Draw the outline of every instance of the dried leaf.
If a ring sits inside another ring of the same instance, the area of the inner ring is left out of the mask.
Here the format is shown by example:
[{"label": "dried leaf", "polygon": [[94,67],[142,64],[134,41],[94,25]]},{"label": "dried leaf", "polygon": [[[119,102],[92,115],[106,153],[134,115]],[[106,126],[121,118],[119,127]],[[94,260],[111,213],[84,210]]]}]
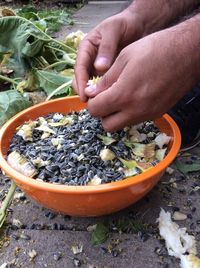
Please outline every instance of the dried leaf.
[{"label": "dried leaf", "polygon": [[155,153],[155,145],[154,143],[144,144],[137,143],[133,143],[134,146],[132,150],[135,155],[141,157],[150,158],[154,157]]}]

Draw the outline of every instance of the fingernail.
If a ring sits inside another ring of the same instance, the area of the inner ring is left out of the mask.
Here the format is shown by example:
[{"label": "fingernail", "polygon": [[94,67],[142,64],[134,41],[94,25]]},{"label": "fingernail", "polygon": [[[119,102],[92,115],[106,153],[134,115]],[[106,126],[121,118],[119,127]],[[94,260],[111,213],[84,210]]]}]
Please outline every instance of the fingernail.
[{"label": "fingernail", "polygon": [[109,61],[107,57],[98,57],[95,62],[95,65],[101,66],[105,67],[103,66],[108,66],[109,65]]},{"label": "fingernail", "polygon": [[85,91],[87,93],[95,93],[96,91],[96,85],[91,85],[87,87],[86,86]]}]

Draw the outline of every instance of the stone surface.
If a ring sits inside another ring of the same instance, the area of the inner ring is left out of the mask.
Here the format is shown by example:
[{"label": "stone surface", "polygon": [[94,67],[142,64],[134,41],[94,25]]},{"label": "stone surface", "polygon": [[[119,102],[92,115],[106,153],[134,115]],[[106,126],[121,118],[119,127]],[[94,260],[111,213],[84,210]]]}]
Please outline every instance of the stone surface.
[{"label": "stone surface", "polygon": [[106,4],[96,3],[98,4],[90,4],[86,5],[77,12],[75,13],[73,19],[74,17],[75,24],[71,26],[63,26],[60,32],[55,35],[57,38],[62,39],[69,33],[73,31],[81,30],[86,33],[88,32],[94,27],[99,24],[102,20],[120,12],[121,11],[127,6],[127,2],[125,0],[123,3],[119,3],[113,4],[110,3]]}]

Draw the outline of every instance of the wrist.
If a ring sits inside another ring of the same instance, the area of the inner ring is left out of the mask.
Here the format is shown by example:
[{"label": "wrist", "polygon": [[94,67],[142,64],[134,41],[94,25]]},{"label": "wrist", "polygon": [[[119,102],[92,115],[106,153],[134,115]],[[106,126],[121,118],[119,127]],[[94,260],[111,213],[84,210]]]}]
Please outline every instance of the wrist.
[{"label": "wrist", "polygon": [[126,10],[133,15],[136,14],[142,22],[143,28],[143,37],[149,34],[165,28],[167,27],[176,21],[181,17],[189,14],[199,6],[199,0],[161,0],[157,1],[153,0],[134,0]]},{"label": "wrist", "polygon": [[133,14],[137,16],[140,20],[143,27],[143,32],[142,36],[145,36],[152,33],[157,31],[163,28],[167,25],[168,21],[171,16],[171,10],[168,5],[165,1],[162,5],[157,5],[151,1],[147,2],[147,1],[137,1],[133,1],[133,2],[127,9],[128,12],[133,15]]}]

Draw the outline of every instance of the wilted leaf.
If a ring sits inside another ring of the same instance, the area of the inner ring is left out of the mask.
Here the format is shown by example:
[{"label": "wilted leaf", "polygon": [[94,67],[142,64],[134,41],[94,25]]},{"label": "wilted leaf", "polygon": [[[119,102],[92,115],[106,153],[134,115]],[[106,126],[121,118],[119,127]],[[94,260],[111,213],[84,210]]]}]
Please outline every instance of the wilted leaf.
[{"label": "wilted leaf", "polygon": [[10,58],[8,67],[14,70],[16,74],[21,75],[25,75],[27,71],[34,67],[47,65],[52,63],[52,58],[55,63],[55,59],[62,59],[63,55],[67,52],[75,52],[73,48],[68,47],[63,43],[50,37],[31,22],[23,18],[16,16],[11,17],[6,17],[0,18],[0,54],[4,54],[12,51],[12,57]]},{"label": "wilted leaf", "polygon": [[98,223],[95,230],[93,231],[92,236],[92,244],[94,245],[98,245],[104,243],[108,238],[109,232],[108,234],[109,230],[108,227],[102,223]]},{"label": "wilted leaf", "polygon": [[123,166],[129,169],[133,169],[133,168],[137,167],[137,162],[134,160],[125,160],[121,158],[118,159],[123,163],[121,164],[125,165]]},{"label": "wilted leaf", "polygon": [[[45,91],[47,95],[49,95],[56,89],[65,83],[69,82],[72,78],[73,77],[68,77],[60,75],[56,73],[46,71],[38,70],[37,69],[36,74],[37,80],[40,88],[44,90]],[[54,95],[67,94],[69,91],[70,86],[68,86],[58,92],[58,94],[54,94]]]},{"label": "wilted leaf", "polygon": [[126,140],[124,143],[127,147],[132,149],[134,147],[134,143],[129,141],[130,140]]},{"label": "wilted leaf", "polygon": [[141,157],[150,158],[154,157],[155,153],[155,145],[154,143],[144,144],[137,143],[133,143],[134,147],[132,149],[133,153],[137,156]]},{"label": "wilted leaf", "polygon": [[160,160],[159,161],[163,160],[166,154],[166,152],[167,148],[163,148],[165,149],[160,149],[156,150],[155,157],[156,155],[156,159]]},{"label": "wilted leaf", "polygon": [[200,161],[195,161],[194,163],[190,164],[184,163],[179,160],[176,160],[175,164],[176,164],[177,169],[181,172],[185,174],[191,172],[193,172],[200,171]]},{"label": "wilted leaf", "polygon": [[110,145],[115,142],[117,141],[111,137],[98,134],[97,133],[97,137],[106,145]]},{"label": "wilted leaf", "polygon": [[[61,9],[55,10],[37,10],[35,7],[31,6],[26,6],[18,10],[17,15],[18,15],[32,21],[35,25],[40,26],[38,27],[43,26],[44,28],[43,30],[47,32],[48,34],[50,33],[57,32],[63,24],[72,24],[71,14],[70,13],[66,11]],[[41,25],[41,21],[43,22]]]},{"label": "wilted leaf", "polygon": [[30,101],[29,101],[18,92],[15,90],[10,90],[8,91],[0,92],[0,126],[2,126],[6,121],[17,113],[32,105]]}]

